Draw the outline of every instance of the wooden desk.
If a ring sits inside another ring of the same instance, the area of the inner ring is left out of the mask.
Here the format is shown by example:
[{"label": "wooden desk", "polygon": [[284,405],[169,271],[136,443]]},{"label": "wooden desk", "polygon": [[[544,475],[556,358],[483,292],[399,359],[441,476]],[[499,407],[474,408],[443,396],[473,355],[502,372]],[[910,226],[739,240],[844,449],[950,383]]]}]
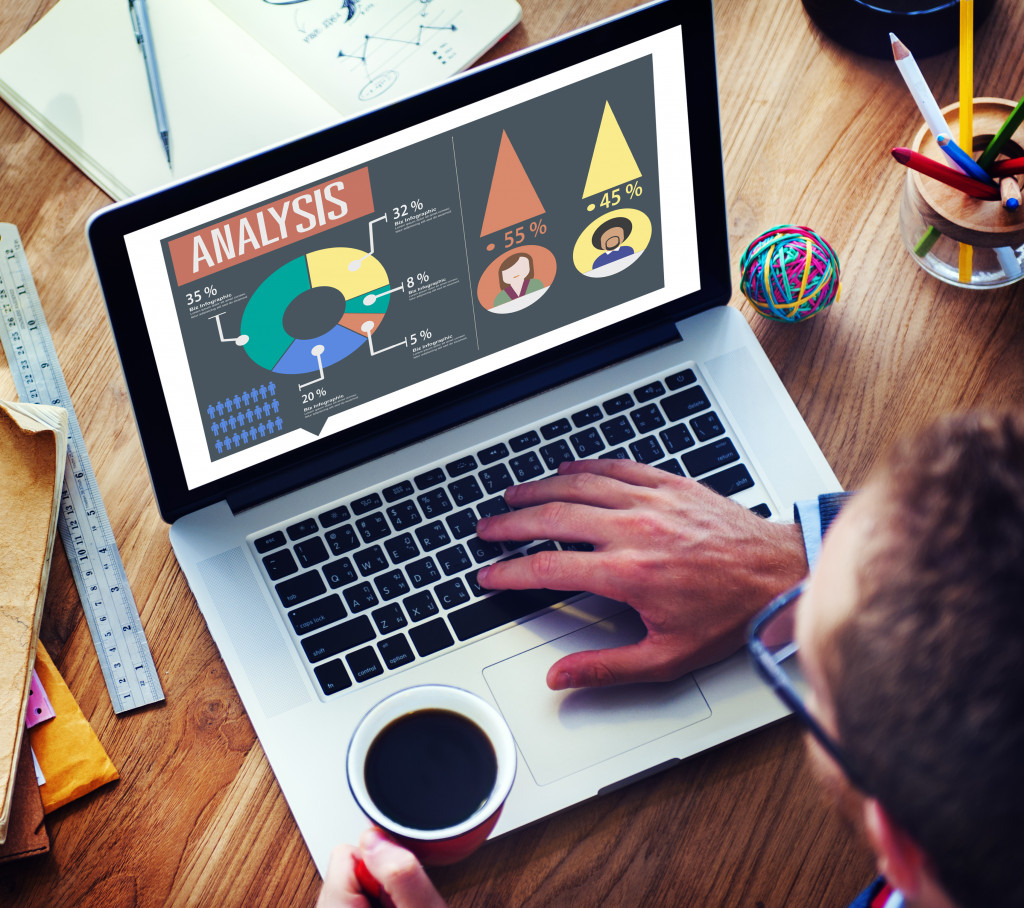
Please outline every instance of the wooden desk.
[{"label": "wooden desk", "polygon": [[[0,217],[20,229],[165,690],[166,705],[117,719],[113,714],[63,551],[55,556],[42,636],[123,778],[50,817],[51,855],[0,869],[0,903],[19,906],[312,905],[319,890],[318,876],[177,564],[153,499],[83,231],[85,220],[108,199],[6,107],[0,109]],[[891,145],[908,144],[920,119],[893,63],[850,55],[819,35],[796,0],[718,0],[716,7],[730,238],[734,264],[752,237],[779,223],[809,224],[835,245],[842,263],[843,298],[826,316],[797,327],[764,322],[737,293],[734,303],[746,314],[843,484],[862,483],[879,446],[953,408],[1024,402],[1024,287],[973,294],[941,284],[915,267],[898,239],[896,213],[903,172],[887,154]],[[452,905],[844,906],[872,872],[872,860],[822,802],[804,764],[799,730],[787,721],[615,793],[488,844],[464,864],[433,873]],[[1006,0],[976,36],[976,94],[1016,97],[1024,80],[1018,37],[1024,30],[1024,6]],[[503,54],[635,5],[626,0],[522,0],[525,21],[498,50]],[[0,7],[0,46],[6,46],[48,9],[53,0],[6,0]],[[940,103],[956,100],[956,51],[921,62]],[[0,375],[0,398],[14,395],[7,373]]]}]

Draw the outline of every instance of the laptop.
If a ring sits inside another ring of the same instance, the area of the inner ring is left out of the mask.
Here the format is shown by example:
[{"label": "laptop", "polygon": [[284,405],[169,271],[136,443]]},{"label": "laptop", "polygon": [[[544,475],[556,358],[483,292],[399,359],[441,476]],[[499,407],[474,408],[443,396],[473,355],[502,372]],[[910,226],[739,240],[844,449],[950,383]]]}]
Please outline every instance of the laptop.
[{"label": "laptop", "polygon": [[644,630],[630,608],[599,597],[554,592],[491,593],[475,582],[481,565],[556,547],[588,548],[577,540],[519,540],[496,546],[474,536],[476,520],[505,509],[504,488],[551,474],[567,458],[625,457],[698,480],[769,519],[788,519],[794,502],[840,486],[742,315],[728,306],[730,291],[711,0],[664,0],[475,70],[407,100],[104,210],[90,220],[88,235],[158,503],[176,554],[319,871],[336,843],[356,840],[365,825],[340,770],[354,724],[375,703],[405,686],[438,682],[471,690],[498,706],[517,740],[520,768],[495,836],[623,785],[783,716],[742,654],[671,683],[555,693],[545,687],[545,670],[566,652],[636,641]]}]

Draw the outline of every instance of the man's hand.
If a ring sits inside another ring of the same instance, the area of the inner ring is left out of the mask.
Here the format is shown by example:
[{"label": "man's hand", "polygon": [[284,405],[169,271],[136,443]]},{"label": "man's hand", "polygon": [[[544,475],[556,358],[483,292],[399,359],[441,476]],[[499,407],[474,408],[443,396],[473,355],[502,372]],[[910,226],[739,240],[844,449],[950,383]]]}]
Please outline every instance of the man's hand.
[{"label": "man's hand", "polygon": [[[379,829],[369,829],[361,836],[359,848],[339,844],[332,852],[328,869],[317,904],[317,908],[369,908],[376,904],[391,908],[446,908],[446,904],[433,886],[420,863],[410,852],[391,841]],[[367,870],[380,885],[381,893],[372,902],[363,889],[356,874],[356,864],[359,859],[363,861]]]},{"label": "man's hand", "polygon": [[514,511],[479,521],[477,535],[490,541],[546,539],[593,544],[594,552],[549,551],[488,566],[478,574],[482,586],[498,589],[584,590],[630,604],[642,617],[648,632],[640,643],[615,649],[574,653],[559,659],[548,672],[547,683],[554,690],[632,682],[670,680],[732,654],[743,644],[746,625],[759,608],[807,574],[807,564],[799,527],[769,522],[695,481],[627,460],[589,460],[563,463],[557,476],[508,488],[504,496]]}]

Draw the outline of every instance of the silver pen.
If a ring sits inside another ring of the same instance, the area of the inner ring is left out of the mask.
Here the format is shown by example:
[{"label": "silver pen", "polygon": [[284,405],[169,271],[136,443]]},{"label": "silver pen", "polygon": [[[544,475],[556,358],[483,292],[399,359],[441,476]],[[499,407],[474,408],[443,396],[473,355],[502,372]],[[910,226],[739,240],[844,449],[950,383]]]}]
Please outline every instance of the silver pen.
[{"label": "silver pen", "polygon": [[169,131],[158,69],[156,61],[155,49],[146,9],[146,0],[128,0],[129,6],[136,38],[143,55],[157,129],[162,142],[169,166],[171,162],[169,146]]}]

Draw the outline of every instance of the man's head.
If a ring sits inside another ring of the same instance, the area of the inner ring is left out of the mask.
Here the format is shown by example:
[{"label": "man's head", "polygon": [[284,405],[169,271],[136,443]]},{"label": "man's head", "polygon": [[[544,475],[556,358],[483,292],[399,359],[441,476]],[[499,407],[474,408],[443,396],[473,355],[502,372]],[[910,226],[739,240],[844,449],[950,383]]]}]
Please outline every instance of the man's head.
[{"label": "man's head", "polygon": [[947,894],[961,908],[1024,904],[1024,877],[1020,865],[1024,835],[1024,417],[975,414],[948,418],[893,451],[836,522],[823,547],[821,561],[798,608],[797,632],[801,661],[813,690],[807,708],[834,738],[868,790],[864,800],[838,779],[838,768],[814,745],[811,750],[830,786],[848,804],[857,803],[884,870],[912,855],[897,871],[914,875],[913,847],[919,848],[924,901]]}]

